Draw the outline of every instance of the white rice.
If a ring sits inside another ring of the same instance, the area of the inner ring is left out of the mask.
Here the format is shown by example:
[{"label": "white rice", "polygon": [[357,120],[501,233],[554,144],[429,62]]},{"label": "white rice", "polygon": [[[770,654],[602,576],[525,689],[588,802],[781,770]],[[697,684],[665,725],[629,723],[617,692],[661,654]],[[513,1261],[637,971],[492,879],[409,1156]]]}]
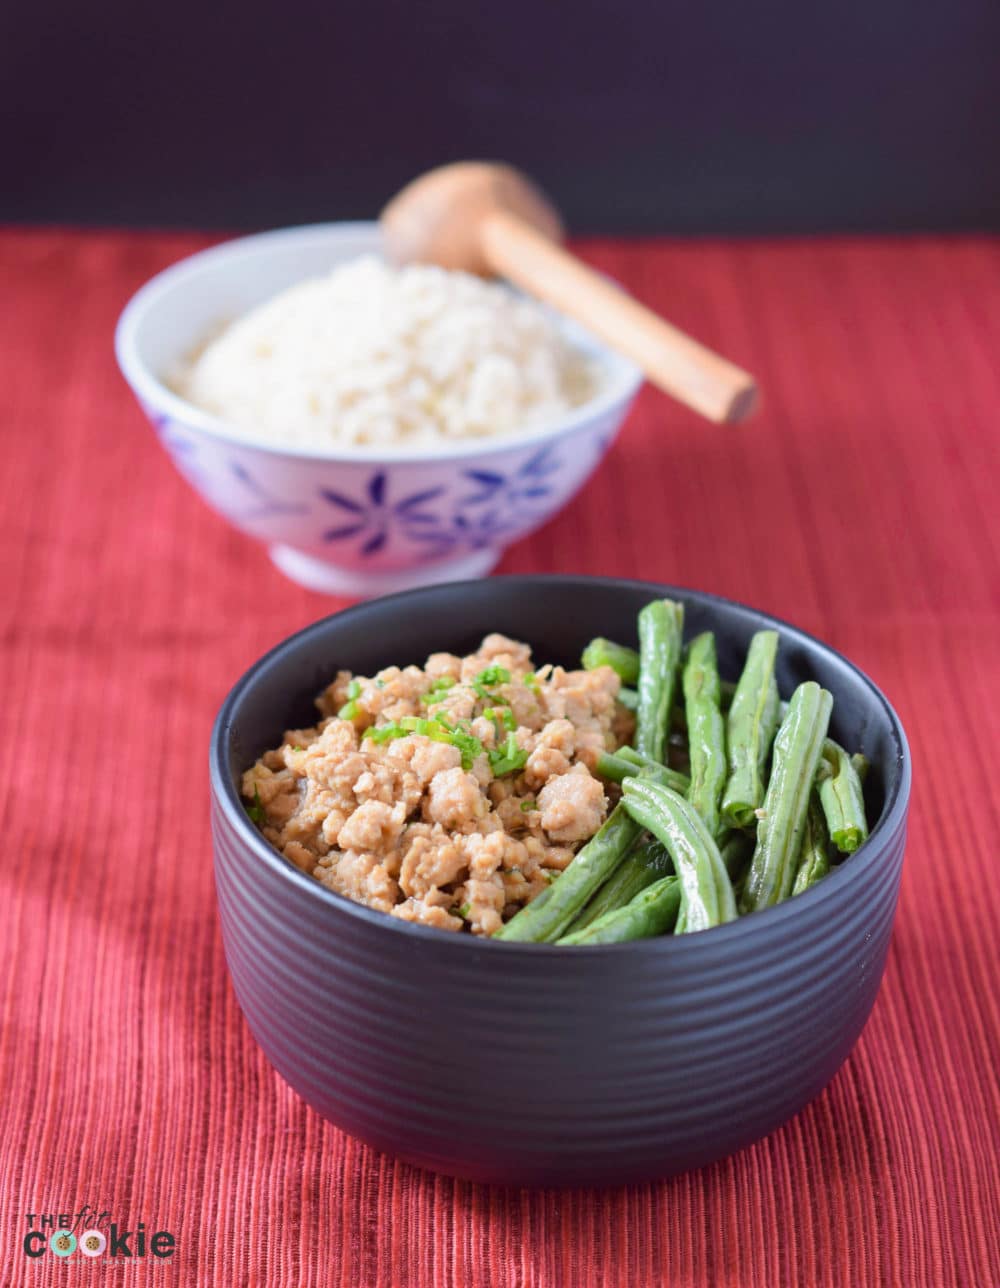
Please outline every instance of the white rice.
[{"label": "white rice", "polygon": [[553,422],[594,395],[597,382],[596,364],[568,342],[544,308],[507,288],[463,273],[422,266],[394,269],[372,255],[339,266],[326,277],[303,281],[254,309],[209,342],[174,383],[181,396],[246,432],[271,442],[319,448],[344,445],[417,446],[470,437],[501,435]]}]

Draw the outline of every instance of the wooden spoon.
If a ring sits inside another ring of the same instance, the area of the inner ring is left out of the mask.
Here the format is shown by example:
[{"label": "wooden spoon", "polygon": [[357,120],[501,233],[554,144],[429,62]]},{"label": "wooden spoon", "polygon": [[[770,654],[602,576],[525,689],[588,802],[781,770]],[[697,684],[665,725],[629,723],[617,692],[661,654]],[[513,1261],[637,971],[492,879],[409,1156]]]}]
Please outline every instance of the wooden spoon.
[{"label": "wooden spoon", "polygon": [[396,263],[425,262],[484,275],[501,275],[576,320],[639,365],[651,381],[673,397],[715,422],[738,421],[754,411],[758,392],[752,376],[665,321],[560,247],[561,220],[543,194],[514,168],[498,164],[462,162],[432,170],[409,184],[382,210],[381,221],[388,257]]}]

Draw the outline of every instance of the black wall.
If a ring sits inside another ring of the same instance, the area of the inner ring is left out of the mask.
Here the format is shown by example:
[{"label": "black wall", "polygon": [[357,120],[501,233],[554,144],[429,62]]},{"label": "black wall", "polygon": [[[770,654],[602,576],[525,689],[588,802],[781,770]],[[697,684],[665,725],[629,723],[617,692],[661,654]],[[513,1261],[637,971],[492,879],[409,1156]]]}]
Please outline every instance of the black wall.
[{"label": "black wall", "polygon": [[390,194],[421,168],[464,156],[502,156],[528,169],[558,199],[574,228],[587,231],[803,231],[1000,227],[1000,0],[742,0],[630,0],[578,4],[512,0],[336,0],[332,3],[174,0],[40,0],[4,0],[0,22],[0,219],[239,227],[373,215]]}]

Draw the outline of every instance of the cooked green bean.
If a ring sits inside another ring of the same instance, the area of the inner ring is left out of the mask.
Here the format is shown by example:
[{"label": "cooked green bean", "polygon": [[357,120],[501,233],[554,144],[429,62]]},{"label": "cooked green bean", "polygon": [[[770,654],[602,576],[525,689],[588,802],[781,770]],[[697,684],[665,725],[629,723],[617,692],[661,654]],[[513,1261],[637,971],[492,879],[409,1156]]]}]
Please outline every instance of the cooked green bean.
[{"label": "cooked green bean", "polygon": [[666,744],[678,668],[681,655],[684,611],[682,604],[667,599],[650,602],[638,613],[638,628],[640,644],[640,670],[638,682],[639,697],[635,745],[640,752],[661,763],[665,760]]},{"label": "cooked green bean", "polygon": [[845,750],[832,740],[826,739],[822,754],[828,773],[819,776],[819,798],[832,841],[840,853],[849,854],[855,852],[868,836],[868,829],[861,780],[855,766]]},{"label": "cooked green bean", "polygon": [[660,878],[673,872],[673,865],[668,853],[658,840],[649,840],[637,844],[599,889],[569,928],[574,933],[583,930],[605,914],[622,907],[633,899],[640,891]]},{"label": "cooked green bean", "polygon": [[767,907],[789,897],[794,882],[810,796],[827,732],[832,706],[832,695],[810,680],[798,686],[789,703],[788,711],[775,737],[771,773],[758,823],[757,841],[743,893],[741,910],[747,912]]},{"label": "cooked green bean", "polygon": [[792,894],[797,895],[818,882],[829,872],[829,838],[822,808],[815,791],[810,796],[802,844]]},{"label": "cooked green bean", "polygon": [[556,941],[561,945],[587,945],[617,943],[658,936],[667,932],[675,921],[681,899],[680,882],[676,876],[666,876],[649,885],[626,904],[606,913],[584,929],[576,930]]},{"label": "cooked green bean", "polygon": [[870,760],[862,753],[855,753],[849,757],[862,784],[864,783],[870,768]]},{"label": "cooked green bean", "polygon": [[730,706],[727,722],[728,774],[722,801],[722,817],[734,827],[752,828],[756,823],[755,811],[761,807],[765,795],[767,762],[779,720],[779,697],[774,674],[779,638],[777,631],[757,631],[751,640],[745,665]]},{"label": "cooked green bean", "polygon": [[637,683],[640,672],[640,657],[636,650],[602,637],[597,637],[590,642],[583,651],[581,659],[584,669],[590,670],[605,665],[610,666],[620,677],[623,685],[633,686]]},{"label": "cooked green bean", "polygon": [[[671,712],[671,731],[686,734],[687,724],[683,702],[675,702]],[[720,708],[725,716],[729,708],[736,688],[734,683],[724,680],[720,680]]]},{"label": "cooked green bean", "polygon": [[732,888],[718,848],[700,816],[691,804],[680,795],[660,785],[637,778],[627,779],[623,788],[623,804],[633,818],[661,841],[669,852],[682,885],[681,914],[685,931],[697,931],[734,919],[737,914]]},{"label": "cooked green bean", "polygon": [[645,770],[652,781],[658,781],[683,794],[687,791],[690,779],[685,775],[642,756],[631,747],[622,747],[615,754],[599,752],[596,763],[596,772],[602,777],[620,784],[625,778],[634,776],[641,770]]},{"label": "cooked green bean", "polygon": [[614,871],[639,835],[640,827],[619,804],[611,813],[600,829],[578,852],[569,865],[554,882],[511,918],[493,937],[498,939],[525,942],[552,942],[566,932],[574,919],[601,885]]},{"label": "cooked green bean", "polygon": [[721,695],[714,635],[705,631],[689,643],[682,676],[691,770],[688,799],[701,816],[712,837],[718,837],[720,830],[719,806],[726,779],[727,764],[725,746],[725,729],[720,707]]}]

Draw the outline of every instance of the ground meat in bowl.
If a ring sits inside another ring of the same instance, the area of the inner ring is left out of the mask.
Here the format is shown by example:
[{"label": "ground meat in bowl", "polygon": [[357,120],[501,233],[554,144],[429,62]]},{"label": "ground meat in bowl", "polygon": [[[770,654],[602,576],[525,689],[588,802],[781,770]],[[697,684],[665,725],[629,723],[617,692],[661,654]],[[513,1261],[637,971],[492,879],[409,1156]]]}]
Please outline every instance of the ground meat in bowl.
[{"label": "ground meat in bowl", "polygon": [[242,777],[249,812],[268,841],[296,865],[339,894],[402,919],[443,929],[490,935],[548,885],[603,823],[609,808],[603,783],[590,772],[598,751],[614,750],[631,736],[630,715],[617,701],[620,679],[610,667],[573,671],[547,665],[534,671],[529,646],[493,633],[469,657],[433,653],[423,667],[389,667],[369,678],[342,671],[316,701],[322,719],[313,727],[287,731],[282,746],[264,754]]}]

